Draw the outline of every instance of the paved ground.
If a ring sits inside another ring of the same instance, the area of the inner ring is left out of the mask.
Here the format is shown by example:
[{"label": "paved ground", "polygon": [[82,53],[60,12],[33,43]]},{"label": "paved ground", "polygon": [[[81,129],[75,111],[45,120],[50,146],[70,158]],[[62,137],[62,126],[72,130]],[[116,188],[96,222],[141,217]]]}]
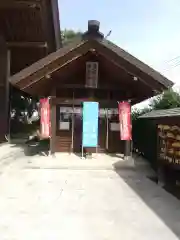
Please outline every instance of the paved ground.
[{"label": "paved ground", "polygon": [[[124,162],[121,159],[109,157],[99,159],[100,167],[98,168],[97,162],[88,160],[84,165],[83,160],[78,160],[72,157],[63,155],[55,158],[35,157],[20,156],[14,153],[17,158],[9,157],[9,164],[2,168],[3,170],[0,176],[0,240],[24,240],[28,239],[39,240],[80,239],[99,240],[120,239],[127,240],[156,239],[171,240],[180,239],[180,202],[147,178],[148,170],[143,175],[142,168],[125,167],[115,164],[116,161]],[[109,167],[113,164],[114,168]]]}]

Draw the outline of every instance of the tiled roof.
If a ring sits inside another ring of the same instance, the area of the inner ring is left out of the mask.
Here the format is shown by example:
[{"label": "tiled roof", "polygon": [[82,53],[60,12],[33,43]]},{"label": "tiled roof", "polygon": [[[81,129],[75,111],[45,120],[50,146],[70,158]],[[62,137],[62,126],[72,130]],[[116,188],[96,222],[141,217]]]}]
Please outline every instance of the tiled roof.
[{"label": "tiled roof", "polygon": [[180,108],[171,108],[173,109],[158,110],[154,110],[150,112],[144,114],[139,117],[139,118],[148,119],[164,118],[165,117],[180,117]]}]

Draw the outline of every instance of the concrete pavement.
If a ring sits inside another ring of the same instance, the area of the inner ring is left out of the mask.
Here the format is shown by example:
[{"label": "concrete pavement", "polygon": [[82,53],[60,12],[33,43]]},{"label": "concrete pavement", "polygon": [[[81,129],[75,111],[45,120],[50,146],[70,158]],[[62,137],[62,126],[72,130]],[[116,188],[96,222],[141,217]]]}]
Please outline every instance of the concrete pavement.
[{"label": "concrete pavement", "polygon": [[[115,161],[109,158],[105,159],[106,165],[102,165],[103,159],[99,160],[101,163],[101,168],[97,169],[97,161],[93,167],[92,162],[85,163],[92,168],[82,167],[74,162],[74,167],[67,166],[62,168],[63,162],[58,164],[59,158],[27,157],[24,156],[13,162],[13,157],[11,167],[4,169],[3,173],[0,177],[0,184],[1,188],[0,195],[0,240],[26,239],[41,240],[73,239],[84,240],[88,239],[101,240],[111,239],[136,240],[157,239],[170,240],[180,239],[180,202],[147,178],[147,173],[135,168],[107,168],[107,161]],[[38,165],[34,166],[37,160]],[[51,164],[46,162],[51,160]],[[74,161],[72,158],[68,161]]]}]

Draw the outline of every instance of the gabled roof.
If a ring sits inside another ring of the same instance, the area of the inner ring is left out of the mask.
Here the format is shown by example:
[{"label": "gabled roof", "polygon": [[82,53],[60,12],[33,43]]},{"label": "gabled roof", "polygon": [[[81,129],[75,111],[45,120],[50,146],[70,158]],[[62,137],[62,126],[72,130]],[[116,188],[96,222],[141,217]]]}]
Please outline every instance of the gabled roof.
[{"label": "gabled roof", "polygon": [[173,86],[175,84],[157,71],[152,68],[135,57],[129,53],[118,46],[112,43],[112,42],[105,39],[104,40],[103,42],[102,42],[104,46],[110,49],[114,52],[119,56],[131,64],[135,66],[143,72],[150,76],[160,83],[167,87],[168,88]]},{"label": "gabled roof", "polygon": [[142,115],[138,118],[145,119],[155,119],[167,117],[180,117],[180,108],[171,108],[173,109],[158,110],[154,110],[145,114]]},{"label": "gabled roof", "polygon": [[[94,40],[78,40],[60,49],[55,52],[50,54],[44,58],[35,63],[16,74],[11,77],[10,76],[10,81],[13,85],[17,85],[18,87],[18,83],[30,76],[36,75],[37,72],[46,68],[50,65],[55,61],[61,58],[70,52],[77,50],[77,53],[82,47],[86,45],[90,46],[86,48],[86,51],[88,51],[92,48],[94,48],[101,51],[106,50],[110,50],[115,56],[120,58],[127,62],[127,64],[128,64],[132,65],[138,69],[143,73],[152,78],[156,81],[162,85],[162,88],[168,88],[172,86],[173,86],[173,82],[169,80],[161,74],[142,62],[121,48],[109,41],[105,39],[101,40],[101,41],[92,39]],[[48,73],[48,68],[47,70],[47,75]],[[73,59],[68,59],[71,60]]]},{"label": "gabled roof", "polygon": [[14,85],[18,85],[18,83],[29,76],[31,76],[49,65],[58,59],[62,57],[73,50],[81,46],[85,42],[82,42],[78,40],[78,41],[72,43],[62,48],[61,48],[55,52],[52,53],[38,61],[14,75],[9,78],[9,81]]},{"label": "gabled roof", "polygon": [[[81,39],[73,42],[73,43],[63,47],[55,52],[50,54],[37,62],[26,68],[21,71],[10,78],[10,82],[15,86],[25,91],[29,88],[33,89],[33,85],[41,80],[46,82],[47,76],[51,76],[53,72],[59,71],[68,64],[74,61],[89,52],[92,52],[100,56],[109,61],[114,65],[120,69],[124,71],[131,77],[135,77],[150,89],[152,96],[156,90],[159,93],[173,85],[173,83],[165,77],[125,51],[121,48],[104,38],[103,34],[99,32],[99,22],[95,20],[90,20],[88,23],[88,31],[83,34]],[[151,96],[148,95],[147,98]]]}]

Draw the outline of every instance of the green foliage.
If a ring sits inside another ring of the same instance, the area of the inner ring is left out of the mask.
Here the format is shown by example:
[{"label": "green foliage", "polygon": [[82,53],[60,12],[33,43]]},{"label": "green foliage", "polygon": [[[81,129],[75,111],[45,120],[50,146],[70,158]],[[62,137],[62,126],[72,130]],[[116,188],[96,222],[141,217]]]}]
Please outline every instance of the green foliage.
[{"label": "green foliage", "polygon": [[150,106],[152,110],[167,109],[180,107],[180,94],[172,89],[171,89],[164,91],[164,93],[163,94],[158,96],[151,101]]},{"label": "green foliage", "polygon": [[82,33],[79,31],[75,32],[77,31],[70,30],[64,29],[66,30],[61,31],[61,37],[63,46],[64,46],[70,43],[75,40],[80,39],[81,39]]},{"label": "green foliage", "polygon": [[16,119],[22,119],[22,121],[26,121],[26,119],[32,116],[34,110],[37,110],[37,107],[38,99],[35,99],[21,91],[13,87],[11,87],[10,95],[11,103],[11,116]]},{"label": "green foliage", "polygon": [[38,99],[35,99],[31,97],[23,92],[11,86],[10,91],[10,107],[11,127],[11,133],[16,133],[19,131],[24,131],[25,128],[27,132],[27,128],[29,128],[29,126],[24,126],[29,124],[29,120],[31,117],[34,111],[38,109]]},{"label": "green foliage", "polygon": [[132,111],[132,115],[130,116],[132,116],[132,120],[137,120],[139,116],[140,116],[146,113],[151,111],[152,109],[147,107],[146,108],[140,109],[135,109]]},{"label": "green foliage", "polygon": [[171,89],[164,91],[162,94],[157,96],[151,100],[149,106],[142,109],[134,109],[132,112],[132,120],[137,120],[139,116],[144,114],[153,110],[167,109],[180,107],[180,94],[172,89]]}]

